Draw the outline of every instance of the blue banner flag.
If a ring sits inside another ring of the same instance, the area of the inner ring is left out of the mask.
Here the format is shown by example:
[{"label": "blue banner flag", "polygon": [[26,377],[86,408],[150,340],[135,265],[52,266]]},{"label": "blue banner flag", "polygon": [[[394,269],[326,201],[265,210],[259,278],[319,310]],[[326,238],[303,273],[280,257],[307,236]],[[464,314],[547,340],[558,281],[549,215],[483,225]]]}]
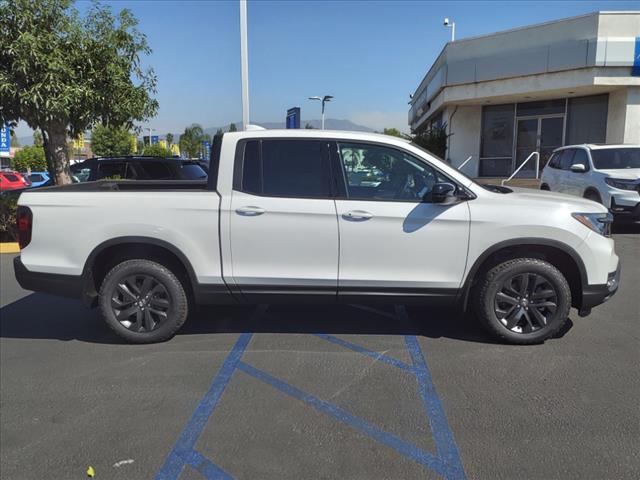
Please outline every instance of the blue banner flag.
[{"label": "blue banner flag", "polygon": [[0,129],[0,153],[10,153],[10,145],[11,143],[10,130],[8,125],[3,125]]}]

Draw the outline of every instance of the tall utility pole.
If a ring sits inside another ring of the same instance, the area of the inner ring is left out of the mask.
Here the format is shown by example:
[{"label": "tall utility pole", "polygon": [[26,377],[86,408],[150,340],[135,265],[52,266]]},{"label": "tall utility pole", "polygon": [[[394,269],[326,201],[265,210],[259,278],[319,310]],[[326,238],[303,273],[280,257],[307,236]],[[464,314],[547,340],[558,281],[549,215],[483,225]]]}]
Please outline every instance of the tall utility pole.
[{"label": "tall utility pole", "polygon": [[240,19],[241,53],[241,70],[242,108],[243,130],[247,130],[249,123],[250,116],[249,113],[249,97],[248,74],[248,56],[247,33],[247,0],[240,0]]},{"label": "tall utility pole", "polygon": [[331,101],[334,97],[330,95],[326,95],[323,97],[317,96],[309,97],[309,100],[316,100],[321,101],[322,105],[321,112],[321,129],[323,129],[324,131],[325,125],[325,103]]}]

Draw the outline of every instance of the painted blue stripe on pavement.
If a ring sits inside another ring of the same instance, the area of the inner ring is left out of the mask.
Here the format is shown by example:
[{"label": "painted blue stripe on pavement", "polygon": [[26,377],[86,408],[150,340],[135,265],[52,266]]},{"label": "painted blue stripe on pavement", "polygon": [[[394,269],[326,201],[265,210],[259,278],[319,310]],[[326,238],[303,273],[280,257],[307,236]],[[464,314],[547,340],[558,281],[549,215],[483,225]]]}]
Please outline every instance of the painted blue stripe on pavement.
[{"label": "painted blue stripe on pavement", "polygon": [[186,463],[192,467],[208,480],[232,480],[232,477],[226,472],[203,455],[196,451],[191,451],[181,456]]},{"label": "painted blue stripe on pavement", "polygon": [[263,371],[257,369],[241,361],[238,365],[238,369],[270,385],[280,391],[305,403],[318,410],[335,418],[365,434],[377,441],[395,450],[414,461],[442,475],[446,474],[446,467],[440,459],[389,433],[385,432],[363,420],[332,404],[302,391]]},{"label": "painted blue stripe on pavement", "polygon": [[434,387],[429,370],[416,337],[407,335],[405,341],[413,363],[415,375],[424,404],[438,452],[438,456],[446,465],[445,477],[449,480],[462,480],[466,478],[456,443],[447,421],[445,413]]},{"label": "painted blue stripe on pavement", "polygon": [[351,350],[365,355],[398,368],[413,372],[413,368],[409,365],[401,361],[383,354],[349,342],[331,335],[317,333],[316,336],[330,342]]},{"label": "painted blue stripe on pavement", "polygon": [[183,457],[193,451],[195,445],[211,414],[217,405],[252,336],[251,332],[241,334],[233,348],[225,360],[217,375],[214,379],[209,389],[192,415],[166,460],[161,470],[156,476],[156,480],[177,480],[184,467]]}]

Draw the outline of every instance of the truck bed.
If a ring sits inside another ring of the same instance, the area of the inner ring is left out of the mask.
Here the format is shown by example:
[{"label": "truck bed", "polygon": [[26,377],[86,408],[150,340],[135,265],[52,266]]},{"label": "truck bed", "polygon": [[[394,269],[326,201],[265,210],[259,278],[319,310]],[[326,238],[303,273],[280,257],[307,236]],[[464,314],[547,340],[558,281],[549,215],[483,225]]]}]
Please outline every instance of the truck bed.
[{"label": "truck bed", "polygon": [[75,192],[94,192],[117,191],[172,191],[195,190],[209,190],[208,180],[97,180],[99,181],[86,182],[55,186],[24,190],[30,193]]}]

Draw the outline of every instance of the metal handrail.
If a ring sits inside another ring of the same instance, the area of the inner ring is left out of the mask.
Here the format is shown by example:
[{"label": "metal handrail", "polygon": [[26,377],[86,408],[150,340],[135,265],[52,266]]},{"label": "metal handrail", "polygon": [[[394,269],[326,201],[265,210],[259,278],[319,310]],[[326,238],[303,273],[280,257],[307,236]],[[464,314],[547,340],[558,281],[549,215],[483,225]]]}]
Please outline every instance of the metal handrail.
[{"label": "metal handrail", "polygon": [[536,166],[535,170],[536,174],[536,180],[540,179],[539,178],[539,166],[540,156],[538,151],[534,151],[526,158],[512,174],[510,177],[501,181],[501,185],[504,186],[505,183],[511,181],[515,176],[534,155],[536,158]]},{"label": "metal handrail", "polygon": [[472,156],[469,156],[464,162],[457,167],[457,170],[461,170],[472,158]]}]

